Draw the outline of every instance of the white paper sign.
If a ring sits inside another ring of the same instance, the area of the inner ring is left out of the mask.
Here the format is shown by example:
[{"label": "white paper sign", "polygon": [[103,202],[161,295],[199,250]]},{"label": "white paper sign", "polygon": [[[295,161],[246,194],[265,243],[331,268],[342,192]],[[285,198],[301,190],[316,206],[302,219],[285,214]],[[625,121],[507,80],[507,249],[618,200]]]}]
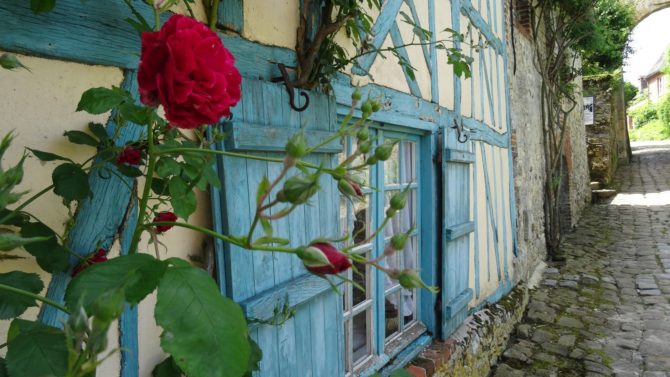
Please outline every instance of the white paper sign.
[{"label": "white paper sign", "polygon": [[594,98],[595,97],[592,96],[583,98],[584,102],[583,112],[584,114],[584,124],[587,125],[593,125],[594,123],[594,117],[595,109]]}]

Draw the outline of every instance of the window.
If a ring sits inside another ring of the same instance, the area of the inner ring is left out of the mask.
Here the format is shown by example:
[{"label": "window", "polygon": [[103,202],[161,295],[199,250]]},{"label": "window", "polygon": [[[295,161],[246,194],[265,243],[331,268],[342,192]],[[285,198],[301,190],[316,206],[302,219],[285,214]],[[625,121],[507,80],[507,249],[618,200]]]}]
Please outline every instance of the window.
[{"label": "window", "polygon": [[[340,206],[341,227],[350,237],[355,246],[354,251],[364,254],[369,260],[382,254],[386,244],[394,234],[407,231],[414,225],[416,229],[408,241],[406,248],[383,261],[384,265],[391,268],[417,268],[420,259],[419,208],[420,199],[419,139],[417,135],[371,129],[371,137],[376,139],[377,145],[396,140],[400,141],[387,161],[360,173],[364,182],[373,188],[364,190],[366,201],[352,202],[342,197]],[[343,296],[345,348],[345,363],[347,376],[353,376],[370,366],[378,355],[383,354],[391,357],[426,330],[419,320],[417,290],[404,289],[380,270],[356,263],[348,273],[348,277],[364,289],[358,289],[347,283]],[[376,237],[371,236],[383,220],[385,211],[393,194],[405,188],[409,184],[411,188],[405,208],[393,217]]]},{"label": "window", "polygon": [[532,32],[532,8],[530,0],[513,0],[514,12],[514,17],[515,25],[524,35],[530,36]]}]

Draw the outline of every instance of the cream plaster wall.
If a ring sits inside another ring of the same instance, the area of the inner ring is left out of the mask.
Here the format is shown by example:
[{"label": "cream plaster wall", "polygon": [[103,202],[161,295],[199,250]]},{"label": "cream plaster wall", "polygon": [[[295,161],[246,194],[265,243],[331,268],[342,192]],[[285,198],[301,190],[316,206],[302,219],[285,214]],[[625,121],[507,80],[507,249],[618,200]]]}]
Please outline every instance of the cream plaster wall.
[{"label": "cream plaster wall", "polygon": [[[91,87],[119,85],[123,79],[122,70],[115,68],[85,65],[20,55],[19,59],[32,71],[18,70],[14,71],[0,70],[0,81],[2,85],[0,92],[0,135],[13,131],[16,137],[2,162],[4,166],[12,166],[22,157],[24,146],[60,154],[80,162],[86,160],[93,151],[91,147],[79,146],[68,143],[62,135],[65,130],[85,130],[88,123],[92,121],[106,123],[109,114],[94,116],[81,112],[74,112],[82,92]],[[160,331],[153,318],[154,295],[139,305],[140,376],[149,376],[153,367],[165,357],[160,348],[159,337]],[[176,256],[187,259],[189,254],[200,254],[203,237],[181,228],[173,228],[160,239],[165,246],[160,248],[161,258]],[[59,233],[68,215],[57,196],[49,192],[26,208]],[[24,164],[25,172],[24,181],[20,188],[34,193],[51,184],[51,172],[57,163],[41,163],[30,155]],[[38,273],[47,287],[50,276],[41,270],[30,255],[21,251],[11,253],[24,258],[0,262],[0,272],[15,270]],[[209,196],[201,193],[198,199],[199,211],[189,219],[193,224],[210,227]],[[110,376],[118,374],[120,358],[118,352],[103,363],[99,370],[99,376]],[[109,350],[117,348],[117,327],[113,326],[109,336]],[[0,321],[0,339],[5,339],[10,321]],[[22,317],[28,319],[35,319],[39,308],[31,308]],[[140,249],[153,253],[153,247],[149,247],[145,241]],[[119,254],[116,244],[110,252],[111,257]]]}]

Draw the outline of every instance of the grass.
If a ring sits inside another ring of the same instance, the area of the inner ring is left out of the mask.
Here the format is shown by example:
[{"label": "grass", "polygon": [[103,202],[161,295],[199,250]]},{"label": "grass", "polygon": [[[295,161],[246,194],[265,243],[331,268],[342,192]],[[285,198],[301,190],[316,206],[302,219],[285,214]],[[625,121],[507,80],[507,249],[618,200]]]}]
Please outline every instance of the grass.
[{"label": "grass", "polygon": [[657,141],[670,139],[670,127],[659,120],[653,120],[648,123],[644,125],[629,132],[629,136],[631,141]]}]

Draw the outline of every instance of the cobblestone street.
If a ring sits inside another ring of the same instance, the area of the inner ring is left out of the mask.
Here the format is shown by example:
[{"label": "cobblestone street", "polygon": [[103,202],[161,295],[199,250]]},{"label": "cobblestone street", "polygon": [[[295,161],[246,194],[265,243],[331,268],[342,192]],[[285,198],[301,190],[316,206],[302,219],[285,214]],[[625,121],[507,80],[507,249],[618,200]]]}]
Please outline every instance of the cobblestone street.
[{"label": "cobblestone street", "polygon": [[575,231],[565,236],[563,246],[566,262],[548,267],[538,288],[532,292],[527,312],[492,375],[497,377],[514,376],[634,376],[654,377],[670,376],[670,143],[657,142],[633,145],[634,159],[630,165],[620,167],[614,187],[620,192],[610,203],[593,205],[585,211]]}]

